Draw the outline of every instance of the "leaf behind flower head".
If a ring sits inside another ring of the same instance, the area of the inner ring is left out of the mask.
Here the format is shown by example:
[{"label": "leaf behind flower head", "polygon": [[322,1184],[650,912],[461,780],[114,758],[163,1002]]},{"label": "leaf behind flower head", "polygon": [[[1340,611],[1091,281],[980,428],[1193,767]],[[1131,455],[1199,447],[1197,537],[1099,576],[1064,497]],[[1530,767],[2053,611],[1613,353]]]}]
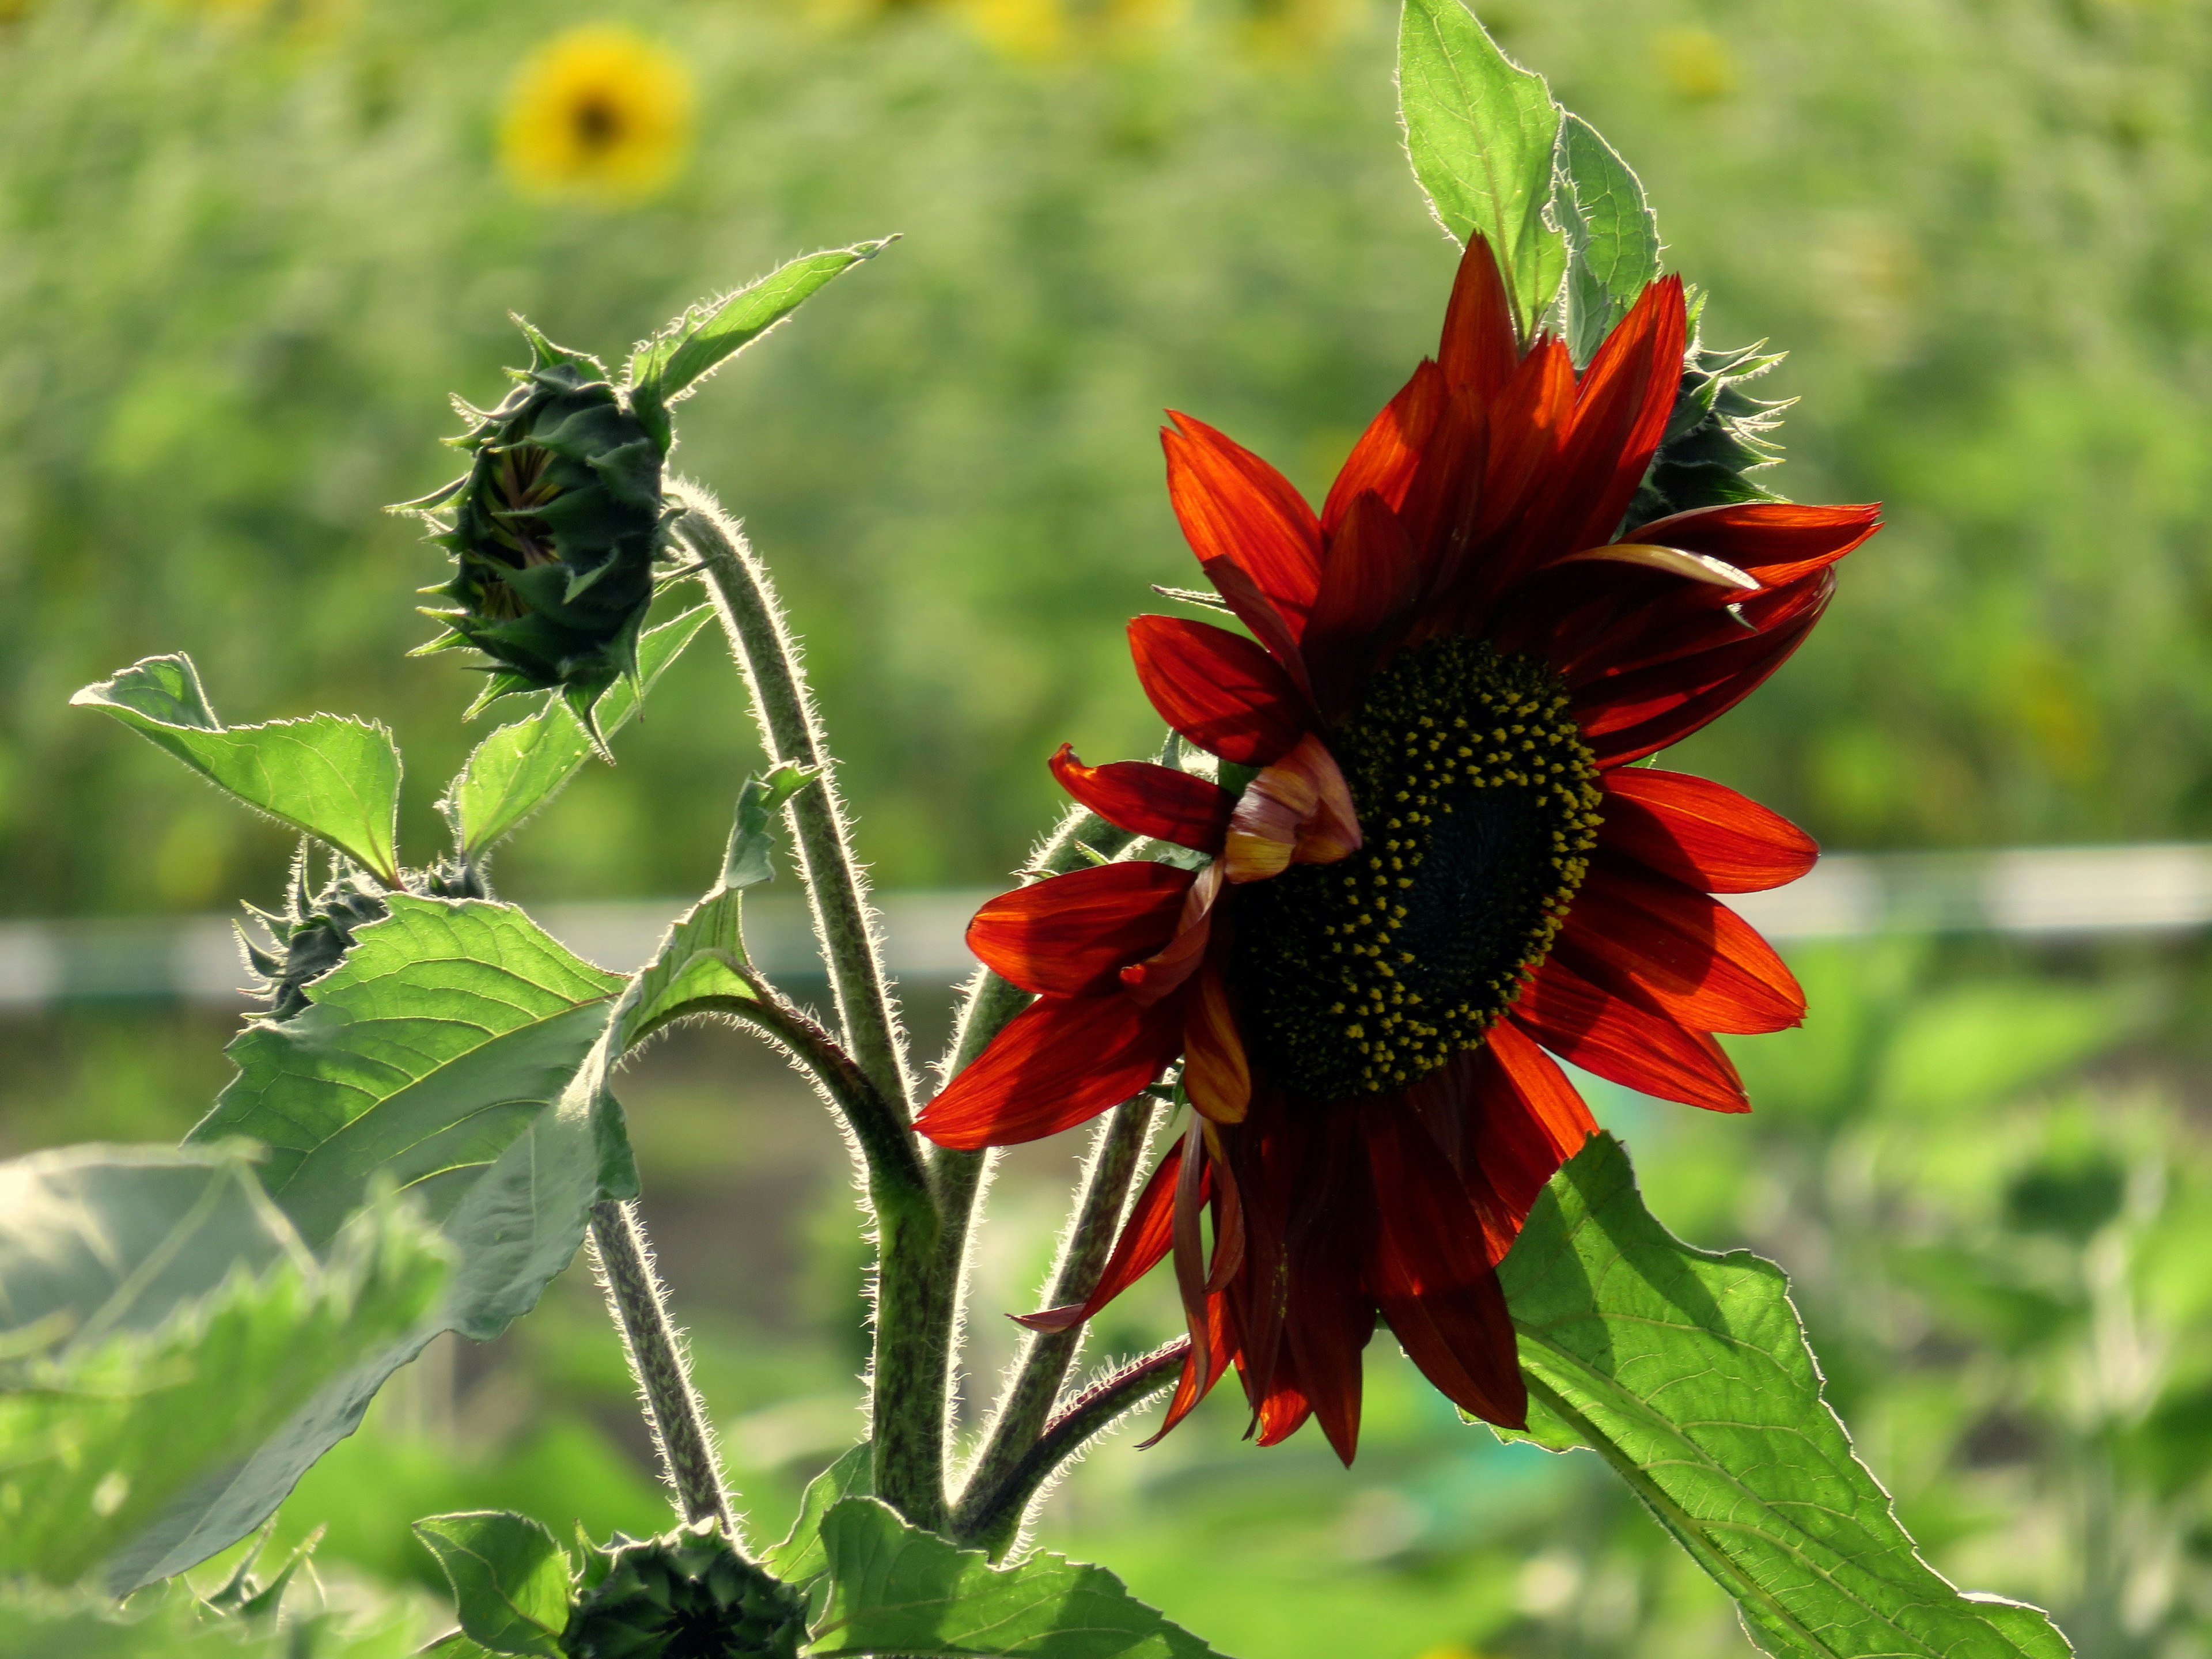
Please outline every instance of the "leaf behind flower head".
[{"label": "leaf behind flower head", "polygon": [[1552,213],[1568,239],[1569,263],[1563,299],[1566,336],[1576,363],[1587,365],[1605,337],[1659,273],[1661,245],[1656,220],[1636,173],[1588,121],[1567,112],[1560,128]]},{"label": "leaf behind flower head", "polygon": [[398,880],[395,848],[400,758],[391,732],[380,725],[329,714],[228,728],[216,718],[191,658],[174,654],[149,658],[73,695],[70,705],[99,708],[133,728],[246,805],[326,842],[394,885]]},{"label": "leaf behind flower head", "polygon": [[1461,242],[1477,234],[1487,239],[1509,289],[1519,331],[1525,341],[1559,289],[1568,260],[1564,239],[1548,219],[1561,115],[1541,75],[1522,69],[1505,57],[1462,0],[1405,0],[1401,26],[1399,72],[1401,120],[1411,163],[1441,225]]},{"label": "leaf behind flower head", "polygon": [[1498,1273],[1516,1328],[1531,1407],[1526,1438],[1555,1450],[1594,1448],[1685,1548],[1736,1601],[1746,1630],[1761,1648],[1784,1659],[1881,1659],[1909,1655],[1949,1659],[2069,1659],[2070,1645],[2039,1610],[1996,1598],[1962,1595],[1923,1561],[1830,1406],[1780,1268],[1747,1252],[1708,1254],[1677,1241],[1645,1209],[1621,1145],[1601,1133],[1552,1178]]}]

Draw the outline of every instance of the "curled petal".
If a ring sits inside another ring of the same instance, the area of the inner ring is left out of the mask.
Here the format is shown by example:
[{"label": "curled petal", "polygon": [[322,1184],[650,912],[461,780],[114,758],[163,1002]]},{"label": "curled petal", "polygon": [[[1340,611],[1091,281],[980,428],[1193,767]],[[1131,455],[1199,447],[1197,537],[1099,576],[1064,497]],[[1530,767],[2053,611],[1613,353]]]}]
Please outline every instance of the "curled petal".
[{"label": "curled petal", "polygon": [[1714,556],[1665,546],[1625,542],[1576,551],[1553,562],[1552,568],[1585,562],[1603,562],[1638,566],[1709,586],[1740,592],[1759,591],[1762,583],[1740,568]]},{"label": "curled petal", "polygon": [[1156,616],[1139,616],[1129,623],[1129,637],[1141,684],[1156,709],[1178,732],[1202,748],[1237,763],[1265,766],[1291,750],[1313,723],[1310,702],[1283,668],[1255,641],[1206,623]]},{"label": "curled petal", "polygon": [[1122,830],[1211,854],[1218,854],[1236,800],[1235,795],[1206,780],[1147,762],[1117,762],[1095,768],[1084,766],[1069,744],[1063,744],[1049,763],[1054,775],[1070,796]]},{"label": "curled petal", "polygon": [[1233,1124],[1244,1120],[1251,1097],[1251,1076],[1245,1050],[1220,967],[1210,961],[1196,974],[1191,994],[1184,1001],[1184,1086],[1194,1111],[1211,1122]]},{"label": "curled petal", "polygon": [[1019,1144],[1060,1132],[1129,1098],[1153,1082],[1174,1057],[1182,1040],[1182,1026],[1176,1008],[1146,1008],[1123,994],[1042,999],[1016,1018],[928,1106],[916,1121],[915,1129],[940,1145],[961,1151]]},{"label": "curled petal", "polygon": [[1638,527],[1624,538],[1629,542],[1661,544],[1712,556],[1745,571],[1765,587],[1773,588],[1797,580],[1838,559],[1859,546],[1881,527],[1879,504],[1814,506],[1778,502],[1755,502],[1708,507],[1670,516]]},{"label": "curled petal", "polygon": [[1211,937],[1213,907],[1222,887],[1224,864],[1217,860],[1197,875],[1185,896],[1174,936],[1158,953],[1120,970],[1119,979],[1129,995],[1141,1006],[1151,1006],[1185,984],[1203,963]]},{"label": "curled petal", "polygon": [[1363,836],[1349,791],[1334,757],[1318,737],[1309,732],[1289,755],[1261,771],[1246,787],[1232,814],[1224,843],[1224,863],[1228,881],[1242,883],[1273,877],[1293,863],[1337,862],[1361,848]]},{"label": "curled petal", "polygon": [[1649,768],[1620,768],[1604,773],[1600,846],[1708,893],[1735,893],[1769,890],[1797,878],[1812,868],[1819,854],[1814,840],[1781,816],[1719,783],[1693,775]]},{"label": "curled petal", "polygon": [[1186,897],[1196,878],[1192,872],[1155,862],[1134,860],[1081,869],[1019,888],[985,902],[967,929],[967,941],[980,961],[1022,989],[1048,995],[1073,996],[1109,988],[1124,966],[1155,954],[1173,939]]}]

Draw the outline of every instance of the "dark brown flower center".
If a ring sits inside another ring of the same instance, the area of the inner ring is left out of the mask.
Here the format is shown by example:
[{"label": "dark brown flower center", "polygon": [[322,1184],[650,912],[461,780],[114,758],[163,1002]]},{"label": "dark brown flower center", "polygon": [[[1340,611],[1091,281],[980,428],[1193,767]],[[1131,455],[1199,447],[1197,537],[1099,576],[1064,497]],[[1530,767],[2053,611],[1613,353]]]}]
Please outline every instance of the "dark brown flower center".
[{"label": "dark brown flower center", "polygon": [[1294,1096],[1341,1099],[1376,1094],[1411,1082],[1480,1042],[1550,947],[1584,874],[1599,822],[1597,772],[1560,684],[1540,663],[1462,638],[1437,639],[1402,653],[1374,679],[1359,707],[1326,738],[1347,780],[1366,839],[1363,850],[1340,863],[1303,866],[1240,890],[1236,913],[1236,979],[1254,1058]]}]

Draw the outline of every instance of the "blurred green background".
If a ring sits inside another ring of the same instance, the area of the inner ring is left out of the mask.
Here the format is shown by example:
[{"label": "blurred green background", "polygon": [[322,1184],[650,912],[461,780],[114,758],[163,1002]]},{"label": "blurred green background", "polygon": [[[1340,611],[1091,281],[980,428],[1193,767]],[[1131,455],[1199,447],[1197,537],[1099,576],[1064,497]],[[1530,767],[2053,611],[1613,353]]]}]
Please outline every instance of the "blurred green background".
[{"label": "blurred green background", "polygon": [[[1317,495],[1362,424],[1431,343],[1452,260],[1396,149],[1384,0],[0,0],[0,852],[15,915],[151,915],[273,900],[289,844],[65,698],[138,656],[189,649],[233,720],[338,708],[388,720],[412,763],[404,841],[417,860],[435,850],[431,799],[474,737],[455,718],[474,688],[451,658],[404,662],[441,559],[381,508],[448,476],[447,394],[495,398],[520,310],[563,342],[614,356],[688,301],[811,247],[904,233],[685,407],[681,462],[746,518],[803,630],[867,858],[886,887],[982,884],[1006,870],[1053,809],[1042,757],[1070,738],[1094,762],[1152,745],[1118,623],[1188,568],[1164,501],[1154,427],[1170,405],[1227,428]],[[1840,848],[1972,847],[2212,836],[2212,6],[2197,0],[1499,0],[1484,17],[1639,167],[1716,340],[1785,346],[1787,495],[1885,502],[1890,528],[1850,562],[1831,620],[1771,686],[1675,758],[1753,791]],[[1600,1091],[1662,1216],[1698,1243],[1760,1248],[1791,1269],[1841,1411],[1935,1562],[1964,1583],[2051,1604],[2087,1656],[2185,1656],[2212,1650],[2212,1222],[2200,1070],[2205,964],[2194,939],[2038,949],[1954,938],[1805,948],[1807,1029],[1738,1045],[1760,1113],[1726,1122]],[[1377,1352],[1364,1455],[1347,1475],[1313,1437],[1257,1454],[1225,1399],[1155,1451],[1102,1450],[1054,1498],[1041,1541],[1098,1559],[1239,1659],[1745,1653],[1723,1601],[1588,1460],[1498,1447]],[[768,1528],[856,1425],[860,1264],[841,1150],[804,1091],[734,1036],[708,1033],[656,1048],[628,1090],[659,1239],[743,1486]],[[420,1366],[286,1509],[333,1574],[434,1583],[405,1521],[491,1504],[643,1530],[660,1514],[617,1352],[580,1271],[507,1339]],[[526,900],[663,896],[703,884],[750,752],[750,723],[716,649],[674,669],[613,769],[589,773],[501,860],[502,891]],[[179,1133],[222,1084],[222,1022],[190,1009],[73,1006],[0,1024],[0,1143]],[[557,43],[586,27],[617,92],[660,110],[659,149],[622,177],[562,173]],[[973,1333],[981,1379],[1011,1347],[995,1311],[1029,1303],[1054,1228],[1052,1147],[1006,1170]],[[1132,1301],[1101,1337],[1128,1351],[1172,1328],[1164,1304]]]}]

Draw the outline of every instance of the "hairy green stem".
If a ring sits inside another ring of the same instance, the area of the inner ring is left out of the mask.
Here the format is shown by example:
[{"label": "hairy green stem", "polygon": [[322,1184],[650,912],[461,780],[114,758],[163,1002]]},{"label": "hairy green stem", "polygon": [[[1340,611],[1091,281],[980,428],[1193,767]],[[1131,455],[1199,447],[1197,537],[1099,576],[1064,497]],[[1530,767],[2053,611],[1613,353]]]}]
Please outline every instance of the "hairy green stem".
[{"label": "hairy green stem", "polygon": [[799,859],[847,1045],[878,1092],[904,1115],[912,1109],[903,1041],[886,987],[862,872],[852,855],[849,833],[804,673],[767,572],[748,548],[739,530],[702,489],[679,481],[669,491],[686,508],[676,532],[698,558],[749,684],[771,763],[792,763],[820,774],[790,801]]},{"label": "hairy green stem", "polygon": [[686,507],[675,532],[697,558],[748,683],[770,760],[817,769],[819,775],[790,799],[799,861],[853,1066],[873,1092],[865,1121],[851,1120],[866,1170],[867,1200],[878,1248],[870,1410],[877,1493],[915,1525],[935,1529],[943,1521],[951,1339],[958,1289],[938,1270],[943,1261],[941,1207],[921,1165],[910,1128],[912,1099],[902,1040],[880,962],[866,893],[807,687],[768,574],[707,491],[679,482],[669,492]]},{"label": "hairy green stem", "polygon": [[[1097,1287],[1123,1218],[1129,1188],[1159,1110],[1159,1099],[1148,1092],[1124,1103],[1102,1121],[1093,1142],[1081,1194],[1047,1285],[1043,1306],[1058,1307],[1082,1303]],[[1029,1332],[981,1450],[974,1463],[951,1523],[956,1539],[989,1520],[979,1511],[1037,1443],[1086,1333],[1080,1322],[1061,1332]]]},{"label": "hairy green stem", "polygon": [[1018,1537],[1024,1518],[1046,1483],[1069,1461],[1124,1416],[1174,1384],[1190,1346],[1185,1336],[1091,1382],[1053,1418],[1036,1443],[989,1492],[975,1493],[974,1526],[962,1534],[958,1541],[987,1550],[994,1559],[1004,1555]]},{"label": "hairy green stem", "polygon": [[735,1548],[744,1546],[716,1455],[711,1424],[691,1379],[683,1336],[669,1317],[664,1288],[654,1270],[635,1208],[626,1201],[602,1200],[592,1210],[589,1232],[595,1268],[618,1328],[665,1474],[685,1522],[715,1518]]}]

